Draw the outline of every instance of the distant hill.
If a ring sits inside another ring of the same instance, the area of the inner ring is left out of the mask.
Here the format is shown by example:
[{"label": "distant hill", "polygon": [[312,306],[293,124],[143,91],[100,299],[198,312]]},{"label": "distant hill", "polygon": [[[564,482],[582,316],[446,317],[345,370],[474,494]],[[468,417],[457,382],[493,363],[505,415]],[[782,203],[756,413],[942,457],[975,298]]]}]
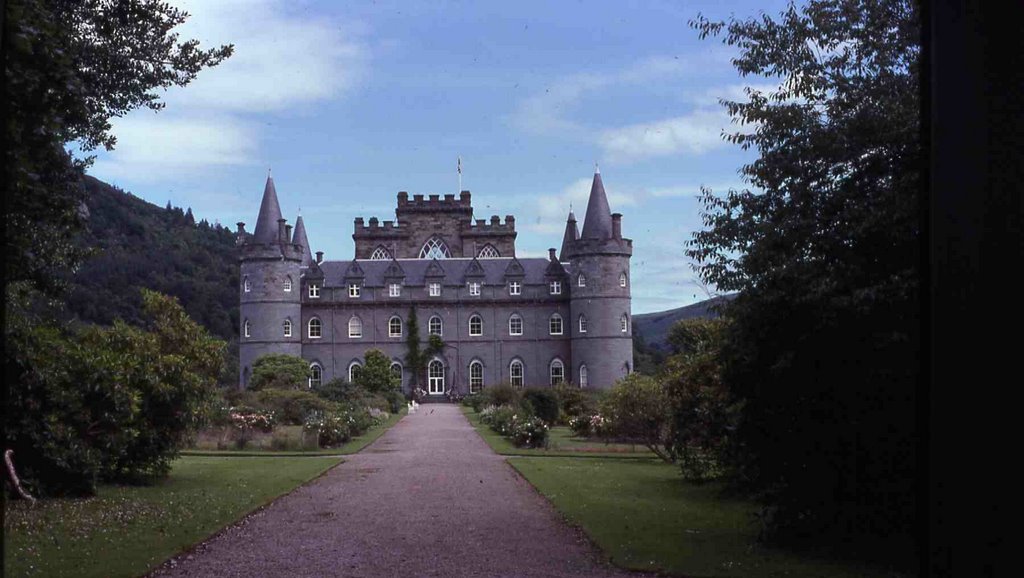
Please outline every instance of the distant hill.
[{"label": "distant hill", "polygon": [[84,180],[87,191],[87,229],[80,239],[81,244],[96,251],[72,278],[72,286],[67,302],[69,312],[80,321],[109,326],[117,317],[133,325],[141,322],[141,296],[138,288],[144,287],[177,297],[190,316],[215,335],[229,342],[237,342],[238,326],[238,293],[239,275],[234,248],[235,237],[230,229],[201,220],[197,224],[191,212],[169,205],[162,208],[87,175]]},{"label": "distant hill", "polygon": [[633,320],[634,334],[640,336],[646,347],[664,353],[669,351],[667,340],[669,329],[678,321],[686,319],[717,317],[714,307],[732,299],[734,295],[724,295],[686,306],[661,312],[634,315]]}]

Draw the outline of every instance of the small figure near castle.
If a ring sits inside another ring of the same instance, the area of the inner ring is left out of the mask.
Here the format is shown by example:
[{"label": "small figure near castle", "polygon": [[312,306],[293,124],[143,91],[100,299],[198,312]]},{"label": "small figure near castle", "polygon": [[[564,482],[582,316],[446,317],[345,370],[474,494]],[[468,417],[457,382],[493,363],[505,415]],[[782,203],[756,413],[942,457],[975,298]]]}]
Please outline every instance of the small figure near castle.
[{"label": "small figure near castle", "polygon": [[[338,377],[350,381],[368,349],[379,349],[389,356],[406,394],[421,386],[429,396],[443,396],[448,390],[467,395],[490,385],[506,383],[518,387],[551,386],[565,381],[582,388],[608,388],[633,369],[630,282],[631,240],[622,237],[620,213],[611,214],[600,172],[595,173],[581,233],[570,209],[560,250],[550,249],[548,258],[516,258],[515,217],[474,219],[470,191],[441,196],[398,193],[395,220],[354,218],[354,259],[326,262],[321,251],[313,258],[302,215],[292,228],[282,216],[273,179],[268,176],[255,229],[250,233],[238,222],[240,261],[240,385],[248,386],[254,361],[265,354],[291,354],[309,361],[312,387]],[[445,347],[426,363],[425,374],[417,379],[404,366],[409,316],[415,311],[423,343],[433,334],[440,337]]]}]

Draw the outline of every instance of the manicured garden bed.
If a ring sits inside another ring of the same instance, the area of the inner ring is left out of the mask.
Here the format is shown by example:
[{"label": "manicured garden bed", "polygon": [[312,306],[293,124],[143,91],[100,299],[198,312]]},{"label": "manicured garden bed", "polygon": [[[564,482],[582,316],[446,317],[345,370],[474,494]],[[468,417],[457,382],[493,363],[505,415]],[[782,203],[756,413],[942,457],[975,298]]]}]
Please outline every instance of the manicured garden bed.
[{"label": "manicured garden bed", "polygon": [[342,459],[323,456],[258,458],[184,456],[175,461],[170,476],[151,486],[103,486],[93,498],[41,500],[33,509],[25,502],[8,502],[5,520],[5,576],[48,576],[103,577],[136,576],[146,572],[176,554],[340,463]]},{"label": "manicured garden bed", "polygon": [[503,437],[481,422],[478,413],[467,407],[462,407],[463,412],[479,434],[491,447],[498,454],[511,456],[592,457],[636,458],[647,459],[654,454],[642,446],[629,444],[605,443],[599,440],[591,440],[572,437],[568,427],[560,426],[551,427],[549,431],[549,440],[546,448],[518,448],[507,437]]},{"label": "manicured garden bed", "polygon": [[573,524],[580,526],[609,557],[613,563],[624,568],[659,571],[689,576],[777,576],[798,577],[825,576],[836,577],[899,576],[881,569],[850,565],[826,559],[819,559],[757,545],[757,526],[753,517],[756,507],[749,502],[723,498],[715,484],[696,485],[681,480],[678,467],[654,460],[512,457],[508,461]]},{"label": "manicured garden bed", "polygon": [[[361,435],[353,437],[350,441],[338,447],[330,448],[317,448],[309,442],[308,435],[303,435],[302,426],[277,426],[272,434],[257,435],[243,450],[227,449],[218,449],[217,435],[200,434],[198,442],[190,449],[182,452],[183,455],[204,456],[232,455],[243,456],[279,455],[285,456],[320,455],[350,455],[358,452],[377,439],[405,415],[408,410],[402,409],[399,413],[390,415],[384,423],[372,427]],[[273,443],[275,437],[283,442]]]}]

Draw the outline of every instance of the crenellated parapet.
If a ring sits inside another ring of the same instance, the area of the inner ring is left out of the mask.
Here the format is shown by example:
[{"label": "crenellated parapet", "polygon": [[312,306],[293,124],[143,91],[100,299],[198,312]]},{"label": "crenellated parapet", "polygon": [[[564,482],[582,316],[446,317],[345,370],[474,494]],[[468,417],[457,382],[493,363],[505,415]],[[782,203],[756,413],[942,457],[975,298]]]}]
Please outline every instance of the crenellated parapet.
[{"label": "crenellated parapet", "polygon": [[437,194],[431,194],[426,196],[422,194],[415,194],[410,201],[408,192],[403,191],[398,193],[398,203],[396,212],[401,220],[402,213],[425,212],[451,212],[462,213],[472,215],[471,193],[467,190],[462,190],[457,199],[454,194],[446,194],[442,196]]}]

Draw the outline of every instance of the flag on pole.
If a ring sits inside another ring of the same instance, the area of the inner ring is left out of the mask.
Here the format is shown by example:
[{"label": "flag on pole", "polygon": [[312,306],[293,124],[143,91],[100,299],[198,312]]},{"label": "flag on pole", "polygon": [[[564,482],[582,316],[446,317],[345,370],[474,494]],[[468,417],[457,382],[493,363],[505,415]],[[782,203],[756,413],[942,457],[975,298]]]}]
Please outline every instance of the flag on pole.
[{"label": "flag on pole", "polygon": [[458,159],[457,164],[457,168],[458,174],[462,175],[461,174],[461,156],[459,156]]}]

